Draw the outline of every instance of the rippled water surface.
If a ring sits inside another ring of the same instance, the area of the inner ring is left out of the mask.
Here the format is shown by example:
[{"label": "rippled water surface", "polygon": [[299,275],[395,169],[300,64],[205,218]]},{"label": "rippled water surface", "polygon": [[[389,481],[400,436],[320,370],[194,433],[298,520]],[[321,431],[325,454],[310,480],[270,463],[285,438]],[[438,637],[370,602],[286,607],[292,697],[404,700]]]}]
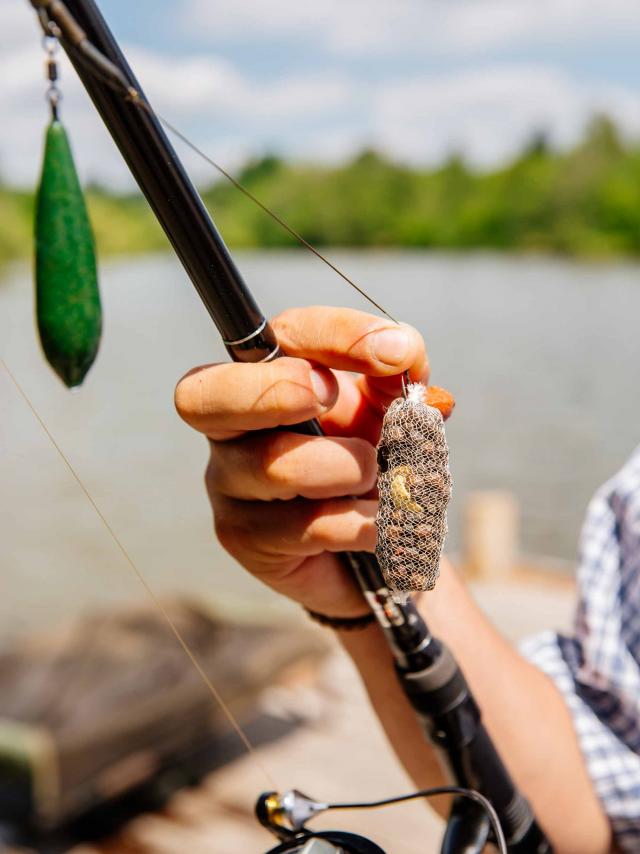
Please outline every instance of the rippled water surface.
[{"label": "rippled water surface", "polygon": [[[522,545],[527,552],[573,559],[582,515],[592,490],[618,468],[640,440],[640,266],[630,264],[589,266],[552,260],[505,258],[487,255],[451,256],[404,253],[335,253],[340,263],[395,315],[412,322],[426,335],[433,368],[433,381],[453,389],[459,404],[448,430],[455,486],[449,545],[460,546],[460,517],[465,495],[472,488],[504,487],[514,491],[522,504]],[[0,282],[0,350],[140,567],[159,590],[196,592],[233,611],[281,613],[277,598],[239,572],[214,543],[202,484],[205,444],[180,423],[173,411],[172,394],[176,379],[194,364],[225,358],[217,334],[177,263],[167,255],[102,264],[105,334],[99,359],[80,393],[69,394],[42,361],[33,329],[30,272],[22,266],[8,271]],[[6,375],[0,373],[0,565],[0,635],[10,635],[26,626],[66,617],[82,606],[141,595],[135,581],[78,488]],[[250,253],[237,256],[244,274],[268,314],[292,304],[335,303],[367,309],[362,300],[315,260],[301,253]]]}]

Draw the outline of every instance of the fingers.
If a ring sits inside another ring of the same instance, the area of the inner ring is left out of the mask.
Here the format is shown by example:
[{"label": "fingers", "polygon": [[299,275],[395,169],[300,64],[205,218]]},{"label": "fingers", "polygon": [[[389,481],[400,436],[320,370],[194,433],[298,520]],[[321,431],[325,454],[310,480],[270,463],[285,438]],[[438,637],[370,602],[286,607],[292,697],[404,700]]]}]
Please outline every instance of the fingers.
[{"label": "fingers", "polygon": [[423,340],[417,331],[410,326],[350,309],[316,306],[286,310],[273,320],[272,325],[281,347],[288,355],[311,360],[335,369],[358,372],[373,377],[388,377],[408,370],[417,378],[425,373],[426,358]]},{"label": "fingers", "polygon": [[[315,307],[288,311],[276,318],[274,328],[284,350],[293,356],[268,363],[215,365],[195,369],[181,380],[176,390],[175,403],[181,417],[194,428],[216,439],[233,438],[247,431],[295,424],[310,418],[326,416],[335,405],[338,395],[338,381],[328,366],[343,372],[362,372],[367,376],[356,386],[350,374],[341,382],[340,401],[328,424],[338,432],[347,432],[352,421],[369,417],[370,413],[363,412],[363,403],[378,412],[401,392],[400,372],[409,371],[414,379],[424,380],[428,374],[428,363],[421,337],[411,328],[353,310]],[[307,359],[316,363],[312,368]]]},{"label": "fingers", "polygon": [[211,458],[207,473],[207,484],[210,494],[220,494],[235,499],[270,501],[275,499],[287,500],[299,497],[313,499],[366,494],[374,488],[377,474],[376,452],[374,446],[361,439],[307,437],[288,432],[275,432],[267,435],[252,436],[222,445],[212,443]]},{"label": "fingers", "polygon": [[278,426],[295,424],[321,415],[333,405],[338,393],[338,385],[330,370],[320,367],[313,367],[302,359],[281,358],[265,364],[222,364],[198,368],[183,377],[175,390],[175,403],[178,413],[190,426],[216,439],[228,439],[247,431],[272,428]]},{"label": "fingers", "polygon": [[264,572],[269,566],[287,572],[287,557],[296,558],[291,565],[299,566],[299,558],[330,552],[352,551],[374,551],[376,538],[375,521],[377,502],[363,499],[341,498],[318,501],[295,500],[286,502],[241,502],[216,496],[215,505],[216,530],[221,543],[227,551],[253,572]]}]

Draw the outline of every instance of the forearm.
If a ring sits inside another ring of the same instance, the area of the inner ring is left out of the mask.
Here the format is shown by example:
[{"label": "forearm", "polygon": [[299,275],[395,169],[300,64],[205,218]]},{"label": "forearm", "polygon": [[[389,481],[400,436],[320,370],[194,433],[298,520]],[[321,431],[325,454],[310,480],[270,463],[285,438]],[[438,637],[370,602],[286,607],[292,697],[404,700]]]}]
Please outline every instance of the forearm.
[{"label": "forearm", "polygon": [[[445,564],[435,592],[422,595],[419,605],[433,632],[447,644],[457,659],[482,710],[484,721],[516,784],[530,801],[539,820],[560,854],[603,854],[609,848],[609,828],[586,771],[569,713],[557,689],[545,675],[522,658],[501,636],[483,615],[449,565]],[[414,714],[397,683],[384,638],[376,626],[366,631],[343,636],[343,644],[359,669],[375,709],[398,756],[419,787],[438,785],[444,778],[434,752],[426,742]]]}]

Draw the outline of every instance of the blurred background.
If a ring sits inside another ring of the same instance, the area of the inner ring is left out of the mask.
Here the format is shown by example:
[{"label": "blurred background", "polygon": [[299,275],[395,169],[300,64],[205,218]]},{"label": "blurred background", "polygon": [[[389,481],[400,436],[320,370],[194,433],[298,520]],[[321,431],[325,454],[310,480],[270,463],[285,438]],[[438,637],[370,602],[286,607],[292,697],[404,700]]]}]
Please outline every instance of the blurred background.
[{"label": "blurred background", "polygon": [[[297,3],[293,1],[103,0],[101,7],[153,104],[307,238],[325,251],[392,313],[414,324],[426,337],[435,382],[452,390],[459,404],[448,428],[454,484],[448,547],[459,564],[474,570],[479,596],[505,631],[515,638],[536,629],[569,624],[580,525],[589,497],[626,459],[639,440],[640,70],[636,59],[640,20],[634,0],[457,0]],[[298,655],[284,654],[243,675],[247,720],[269,718],[272,730],[256,727],[266,756],[286,782],[326,798],[380,796],[380,779],[408,786],[384,745],[346,662],[336,654],[327,635],[304,627],[296,610],[250,579],[215,544],[202,482],[207,448],[174,415],[172,397],[177,379],[194,365],[226,358],[213,327],[66,60],[62,58],[62,114],[85,187],[98,246],[105,329],[98,359],[80,392],[70,395],[43,360],[34,328],[31,266],[33,199],[47,114],[40,31],[27,1],[3,0],[0,50],[0,352],[153,589],[175,602],[196,602],[231,632],[224,645],[251,657],[264,647],[262,631],[293,632]],[[82,669],[78,626],[144,606],[144,592],[9,377],[0,370],[0,655],[0,681],[21,680],[21,665],[58,646]],[[368,309],[366,303],[179,143],[177,147],[257,299],[270,315],[290,306],[322,302]],[[161,810],[136,810],[108,831],[125,834],[107,850],[125,851],[132,840],[150,850],[257,851],[268,848],[268,839],[248,829],[251,798],[263,787],[251,762],[215,741],[216,770],[185,803],[157,795]],[[406,807],[407,838],[393,840],[393,851],[429,851],[414,841],[439,831],[420,807]],[[87,835],[86,827],[56,838],[39,829],[18,842],[33,850],[68,850]],[[346,738],[354,750],[339,784],[318,757],[343,752]],[[176,825],[204,825],[211,815],[217,839],[174,837]],[[32,705],[30,725],[50,724],[50,701]],[[80,706],[92,692],[91,679],[77,683]],[[391,833],[380,820],[378,842]],[[272,675],[280,688],[264,690]]]}]

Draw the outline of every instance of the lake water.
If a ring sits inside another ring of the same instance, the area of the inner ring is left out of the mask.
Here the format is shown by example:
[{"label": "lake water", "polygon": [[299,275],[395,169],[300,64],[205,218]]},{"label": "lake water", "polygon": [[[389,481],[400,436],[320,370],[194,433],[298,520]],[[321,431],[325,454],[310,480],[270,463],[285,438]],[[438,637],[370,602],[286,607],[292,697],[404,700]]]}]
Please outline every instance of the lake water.
[{"label": "lake water", "polygon": [[[453,390],[459,403],[448,429],[455,489],[450,524],[449,547],[460,546],[460,517],[466,493],[474,488],[510,488],[522,506],[522,544],[525,551],[573,561],[582,516],[592,491],[622,464],[640,439],[640,265],[584,265],[555,260],[473,255],[335,252],[335,259],[394,315],[414,323],[426,337],[433,368],[432,380]],[[171,399],[176,380],[193,365],[225,358],[218,336],[177,262],[170,255],[103,263],[101,273],[105,318],[104,346],[83,390],[73,395],[66,391],[41,358],[33,327],[31,277],[27,267],[11,268],[0,283],[0,351],[140,568],[158,591],[184,591],[204,596],[226,611],[279,615],[287,606],[240,571],[215,543],[201,480],[206,454],[204,442],[178,421]],[[28,626],[55,621],[97,603],[142,598],[142,591],[79,489],[7,376],[0,370],[0,637],[18,633]],[[304,253],[238,253],[239,264],[267,314],[289,306],[322,302],[368,309],[335,275]]]}]

